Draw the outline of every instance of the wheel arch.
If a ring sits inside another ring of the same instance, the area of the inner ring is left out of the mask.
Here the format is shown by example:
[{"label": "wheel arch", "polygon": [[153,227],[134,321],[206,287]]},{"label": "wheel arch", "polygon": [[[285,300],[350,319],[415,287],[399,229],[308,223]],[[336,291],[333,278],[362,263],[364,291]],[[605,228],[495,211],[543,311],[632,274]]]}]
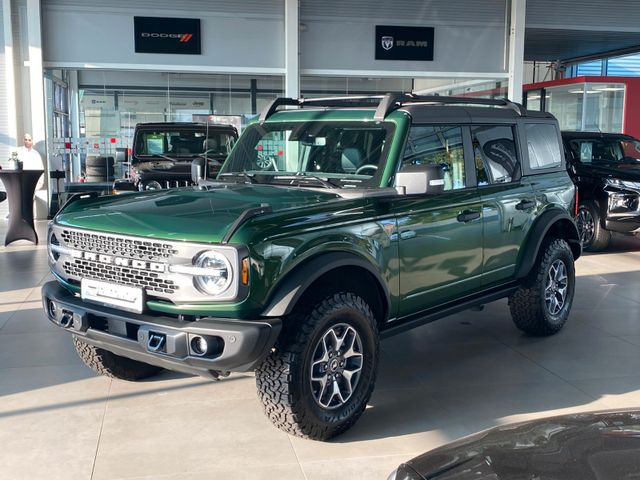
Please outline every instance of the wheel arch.
[{"label": "wheel arch", "polygon": [[540,249],[545,239],[551,236],[558,238],[563,238],[568,242],[573,254],[574,260],[578,259],[582,252],[578,231],[573,219],[563,210],[557,208],[553,208],[544,212],[540,215],[531,229],[527,239],[520,251],[518,265],[516,269],[516,278],[523,278],[530,272],[534,265],[540,251]]},{"label": "wheel arch", "polygon": [[293,268],[279,283],[275,288],[269,298],[269,302],[262,312],[262,316],[269,317],[282,317],[290,314],[296,305],[316,286],[320,285],[326,288],[328,282],[337,287],[351,285],[351,289],[368,301],[380,325],[388,318],[391,305],[391,298],[387,285],[374,265],[356,254],[345,252],[328,252],[310,258]]}]

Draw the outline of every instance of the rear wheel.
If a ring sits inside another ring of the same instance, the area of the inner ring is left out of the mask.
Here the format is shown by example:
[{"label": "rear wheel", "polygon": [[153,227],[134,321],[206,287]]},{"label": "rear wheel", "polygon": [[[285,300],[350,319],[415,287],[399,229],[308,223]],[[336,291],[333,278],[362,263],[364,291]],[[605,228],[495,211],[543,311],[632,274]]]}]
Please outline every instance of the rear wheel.
[{"label": "rear wheel", "polygon": [[108,377],[131,381],[139,380],[153,376],[160,372],[162,368],[140,362],[124,357],[118,356],[113,353],[89,344],[74,336],[73,339],[74,346],[79,356],[85,364],[97,373]]},{"label": "rear wheel", "polygon": [[588,251],[599,251],[607,248],[610,241],[611,236],[610,232],[602,227],[601,218],[597,204],[591,201],[580,202],[576,219],[576,224],[580,236],[580,240],[584,249]]},{"label": "rear wheel", "polygon": [[318,440],[327,440],[349,429],[363,412],[374,388],[377,369],[379,343],[376,320],[370,308],[362,298],[349,292],[341,292],[319,301],[290,318],[282,337],[275,349],[256,370],[256,385],[266,414],[275,426],[297,436]]},{"label": "rear wheel", "polygon": [[575,280],[574,258],[571,249],[566,241],[562,239],[554,239],[546,244],[539,255],[536,265],[518,290],[509,297],[509,305],[513,320],[517,327],[528,334],[540,336],[545,336],[557,333],[565,324],[569,314],[574,296]]}]

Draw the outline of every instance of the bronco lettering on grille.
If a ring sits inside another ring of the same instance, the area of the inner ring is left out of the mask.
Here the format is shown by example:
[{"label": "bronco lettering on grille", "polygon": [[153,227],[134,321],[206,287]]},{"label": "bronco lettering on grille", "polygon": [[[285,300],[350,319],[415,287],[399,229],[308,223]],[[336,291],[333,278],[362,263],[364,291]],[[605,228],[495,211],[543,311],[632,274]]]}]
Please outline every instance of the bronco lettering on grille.
[{"label": "bronco lettering on grille", "polygon": [[112,264],[126,267],[130,266],[134,268],[156,272],[165,272],[166,268],[166,265],[161,263],[151,262],[136,260],[89,252],[81,252],[81,256],[71,255],[74,257],[101,263],[106,264]]}]

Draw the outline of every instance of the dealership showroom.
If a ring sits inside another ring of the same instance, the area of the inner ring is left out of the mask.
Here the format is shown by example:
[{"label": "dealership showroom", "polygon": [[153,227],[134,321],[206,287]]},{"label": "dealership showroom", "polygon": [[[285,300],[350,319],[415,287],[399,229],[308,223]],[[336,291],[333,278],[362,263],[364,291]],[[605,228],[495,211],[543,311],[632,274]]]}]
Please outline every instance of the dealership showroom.
[{"label": "dealership showroom", "polygon": [[[640,2],[636,0],[249,0],[2,0],[0,45],[0,479],[122,480],[233,479],[627,479],[640,477],[640,139],[640,70]],[[531,133],[543,125],[545,137]]]}]

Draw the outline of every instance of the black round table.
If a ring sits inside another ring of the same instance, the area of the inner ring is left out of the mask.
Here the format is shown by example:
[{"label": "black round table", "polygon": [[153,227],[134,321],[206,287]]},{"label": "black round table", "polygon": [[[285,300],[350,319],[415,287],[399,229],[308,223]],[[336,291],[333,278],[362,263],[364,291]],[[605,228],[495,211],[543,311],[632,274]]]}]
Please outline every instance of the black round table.
[{"label": "black round table", "polygon": [[5,246],[17,240],[28,240],[38,244],[38,237],[34,228],[33,209],[33,199],[37,183],[44,170],[0,170],[0,179],[4,184],[9,204],[9,223],[5,238]]}]

